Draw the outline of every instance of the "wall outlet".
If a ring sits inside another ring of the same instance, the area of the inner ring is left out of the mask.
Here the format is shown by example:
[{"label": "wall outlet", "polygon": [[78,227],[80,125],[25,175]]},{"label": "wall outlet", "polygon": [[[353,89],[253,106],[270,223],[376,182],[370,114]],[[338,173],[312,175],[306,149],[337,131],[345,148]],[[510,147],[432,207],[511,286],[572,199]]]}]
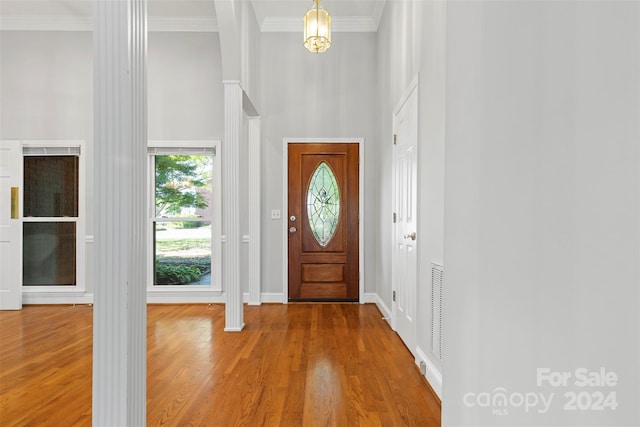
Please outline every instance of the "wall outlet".
[{"label": "wall outlet", "polygon": [[281,211],[279,210],[272,210],[271,213],[271,219],[277,220],[275,219],[281,219]]}]

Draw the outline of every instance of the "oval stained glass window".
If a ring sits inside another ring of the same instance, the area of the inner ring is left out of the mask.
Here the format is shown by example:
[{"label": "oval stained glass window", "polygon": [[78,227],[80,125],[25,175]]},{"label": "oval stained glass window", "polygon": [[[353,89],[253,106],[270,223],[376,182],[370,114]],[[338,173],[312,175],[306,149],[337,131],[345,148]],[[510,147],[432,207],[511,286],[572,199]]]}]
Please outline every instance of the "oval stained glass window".
[{"label": "oval stained glass window", "polygon": [[309,223],[313,234],[315,238],[322,247],[326,246],[333,236],[338,224],[340,208],[340,197],[336,178],[329,165],[325,162],[321,162],[312,175],[307,192],[307,211]]}]

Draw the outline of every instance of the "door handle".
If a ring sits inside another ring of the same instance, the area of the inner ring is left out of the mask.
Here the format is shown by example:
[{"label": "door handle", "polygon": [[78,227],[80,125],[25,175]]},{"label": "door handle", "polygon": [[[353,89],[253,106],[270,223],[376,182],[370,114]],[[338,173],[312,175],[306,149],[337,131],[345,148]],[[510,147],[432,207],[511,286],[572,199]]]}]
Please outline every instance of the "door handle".
[{"label": "door handle", "polygon": [[17,187],[11,187],[11,219],[18,219],[19,217],[19,188]]},{"label": "door handle", "polygon": [[289,232],[292,234],[296,232],[297,231],[296,227],[290,227]]},{"label": "door handle", "polygon": [[404,236],[405,239],[407,239],[409,238],[414,241],[416,240],[416,232],[412,232],[412,233],[405,235]]}]

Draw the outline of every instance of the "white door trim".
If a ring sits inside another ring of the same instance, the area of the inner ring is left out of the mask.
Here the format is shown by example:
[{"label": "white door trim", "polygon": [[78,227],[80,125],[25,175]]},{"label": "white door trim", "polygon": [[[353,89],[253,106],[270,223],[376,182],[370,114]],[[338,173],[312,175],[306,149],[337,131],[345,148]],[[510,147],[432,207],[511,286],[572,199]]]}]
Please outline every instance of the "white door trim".
[{"label": "white door trim", "polygon": [[[0,310],[21,310],[23,303],[22,280],[22,256],[23,252],[22,243],[23,194],[24,190],[23,182],[22,149],[20,142],[15,140],[2,140],[0,144],[0,170],[1,186],[0,191],[2,211],[0,222],[0,277]],[[17,217],[11,215],[15,203],[17,203]],[[16,201],[12,192],[15,187],[18,192]]]},{"label": "white door trim", "polygon": [[282,215],[283,257],[282,255],[283,263],[282,267],[283,277],[283,303],[288,304],[288,211],[288,145],[292,143],[357,143],[359,148],[359,254],[359,302],[364,304],[364,281],[365,277],[364,250],[364,226],[365,222],[364,199],[364,172],[365,168],[364,143],[364,138],[283,138],[283,159],[282,204],[283,208]]}]

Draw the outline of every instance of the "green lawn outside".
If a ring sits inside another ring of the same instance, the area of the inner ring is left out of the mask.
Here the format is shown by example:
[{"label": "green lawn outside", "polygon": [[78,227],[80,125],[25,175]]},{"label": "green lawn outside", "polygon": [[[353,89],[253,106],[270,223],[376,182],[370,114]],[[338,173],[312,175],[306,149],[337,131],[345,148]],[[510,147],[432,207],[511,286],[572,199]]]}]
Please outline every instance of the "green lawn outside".
[{"label": "green lawn outside", "polygon": [[[165,239],[161,238],[157,238],[156,243],[156,262],[162,265],[180,267],[178,266],[195,267],[200,271],[200,276],[208,274],[211,270],[211,238],[171,238]],[[158,284],[173,284],[171,283],[162,283],[167,281],[167,278],[156,277]],[[191,282],[196,282],[200,279],[196,279]],[[189,283],[179,283],[183,285]]]}]

